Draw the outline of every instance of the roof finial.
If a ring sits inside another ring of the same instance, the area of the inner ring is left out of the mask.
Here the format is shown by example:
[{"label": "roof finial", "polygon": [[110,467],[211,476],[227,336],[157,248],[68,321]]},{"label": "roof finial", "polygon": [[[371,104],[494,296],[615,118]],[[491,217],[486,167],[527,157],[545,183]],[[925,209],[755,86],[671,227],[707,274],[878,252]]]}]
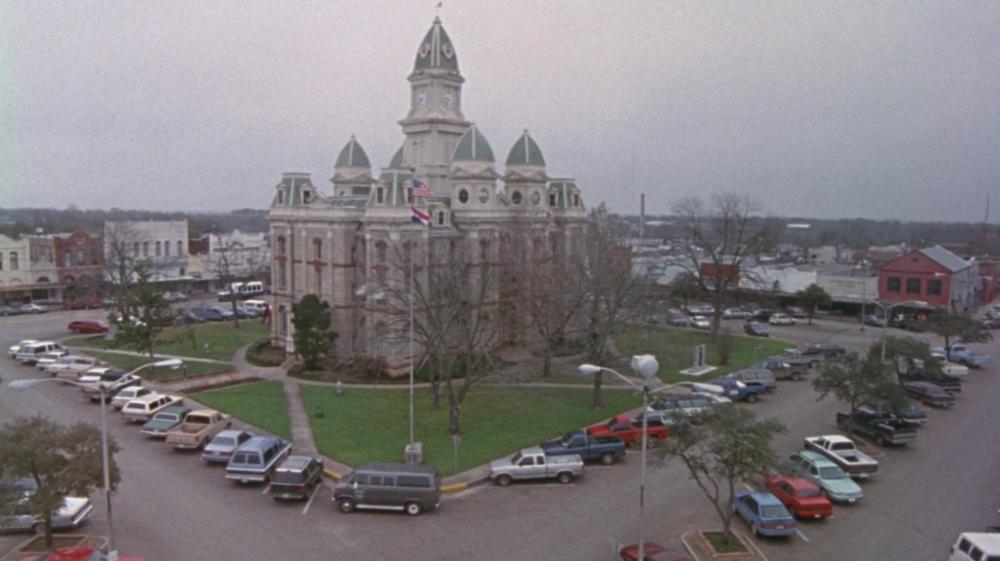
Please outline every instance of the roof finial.
[{"label": "roof finial", "polygon": [[435,22],[440,22],[439,14],[441,9],[443,5],[443,1],[439,1],[436,5]]}]

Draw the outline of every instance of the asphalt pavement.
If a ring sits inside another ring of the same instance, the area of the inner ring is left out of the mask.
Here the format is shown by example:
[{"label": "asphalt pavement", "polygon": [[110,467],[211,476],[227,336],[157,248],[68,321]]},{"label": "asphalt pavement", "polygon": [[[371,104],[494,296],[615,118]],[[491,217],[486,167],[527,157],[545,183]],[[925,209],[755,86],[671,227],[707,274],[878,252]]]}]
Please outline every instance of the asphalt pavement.
[{"label": "asphalt pavement", "polygon": [[[633,544],[638,528],[639,454],[633,453],[614,467],[588,466],[583,478],[572,484],[538,483],[499,488],[486,484],[444,498],[441,509],[413,519],[396,513],[338,513],[330,500],[330,490],[324,487],[311,503],[278,503],[263,495],[261,486],[243,486],[225,481],[221,467],[204,465],[195,453],[176,452],[159,441],[149,440],[114,415],[110,420],[111,433],[123,448],[117,459],[122,470],[122,484],[113,499],[115,532],[121,552],[148,557],[151,561],[281,559],[341,559],[476,560],[543,559],[609,560],[612,540]],[[757,540],[772,561],[907,560],[943,560],[958,531],[979,529],[997,522],[1000,437],[993,412],[1000,397],[996,363],[970,374],[964,393],[953,410],[933,411],[917,442],[907,448],[887,450],[879,474],[862,485],[867,497],[857,506],[837,507],[833,520],[802,523],[801,536],[785,540]],[[649,470],[645,516],[648,540],[678,547],[682,531],[717,526],[713,509],[679,464],[672,461]],[[842,407],[831,397],[818,402],[808,382],[781,382],[777,391],[749,407],[761,415],[778,417],[790,428],[774,444],[784,456],[797,450],[804,436],[836,432],[833,414]],[[71,388],[52,382],[19,393],[0,385],[0,423],[18,416],[42,413],[60,422],[99,422],[99,410]],[[837,342],[860,352],[879,337],[878,330],[859,331],[856,324],[820,321],[814,326],[772,328],[773,336],[799,340]],[[40,316],[0,318],[0,343],[5,347],[22,338],[49,338],[62,335],[69,316],[92,317],[94,312],[59,312]],[[38,371],[1,358],[0,374],[5,380],[37,376]],[[83,531],[107,534],[103,500],[96,494],[94,514]],[[0,556],[25,537],[0,537]],[[996,342],[975,347],[1000,359],[1000,345]]]}]

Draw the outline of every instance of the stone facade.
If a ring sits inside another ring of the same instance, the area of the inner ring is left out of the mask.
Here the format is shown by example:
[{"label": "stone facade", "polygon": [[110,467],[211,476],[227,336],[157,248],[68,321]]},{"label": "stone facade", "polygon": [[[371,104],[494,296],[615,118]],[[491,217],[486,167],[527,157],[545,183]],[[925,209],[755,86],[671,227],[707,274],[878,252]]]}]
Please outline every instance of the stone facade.
[{"label": "stone facade", "polygon": [[[573,179],[549,178],[542,151],[526,130],[516,141],[507,158],[503,175],[498,173],[492,150],[484,135],[464,117],[461,108],[463,78],[459,72],[456,51],[437,18],[419,46],[414,68],[410,75],[411,103],[408,114],[400,123],[404,137],[400,148],[376,178],[365,150],[353,136],[341,151],[332,171],[332,195],[321,195],[308,173],[285,173],[277,186],[269,217],[271,248],[273,256],[271,283],[274,315],[272,341],[292,351],[291,305],[306,294],[315,293],[331,305],[332,329],[338,333],[334,352],[338,357],[375,356],[385,360],[391,371],[402,371],[409,363],[407,328],[391,321],[384,304],[386,286],[410,287],[402,263],[417,262],[415,283],[427,282],[427,267],[445,255],[462,254],[479,272],[468,278],[468,293],[476,293],[477,277],[512,255],[526,255],[530,259],[564,258],[582,247],[586,216],[582,196]],[[509,301],[503,312],[492,316],[500,343],[522,344],[530,336],[516,307],[517,298],[531,296],[531,287],[506,276],[501,288],[488,299]],[[414,198],[411,189],[418,182],[426,184],[433,196]]]}]

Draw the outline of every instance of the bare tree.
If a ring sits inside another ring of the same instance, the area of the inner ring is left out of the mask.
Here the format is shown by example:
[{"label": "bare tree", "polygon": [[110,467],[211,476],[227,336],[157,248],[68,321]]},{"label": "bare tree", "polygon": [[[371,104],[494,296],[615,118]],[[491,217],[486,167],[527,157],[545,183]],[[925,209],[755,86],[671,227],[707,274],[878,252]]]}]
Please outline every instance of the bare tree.
[{"label": "bare tree", "polygon": [[242,246],[238,242],[231,240],[223,240],[220,235],[216,235],[216,242],[210,252],[211,265],[216,276],[217,281],[221,282],[230,300],[234,324],[234,328],[239,328],[239,317],[237,311],[237,304],[239,297],[237,290],[237,281],[243,271],[238,262],[238,253]]},{"label": "bare tree", "polygon": [[718,336],[722,312],[731,291],[739,287],[741,276],[746,279],[748,274],[744,266],[773,245],[772,234],[766,223],[755,216],[760,210],[759,206],[747,196],[734,193],[717,193],[712,195],[707,205],[701,198],[683,198],[672,207],[676,218],[677,240],[683,253],[681,260],[676,264],[686,269],[696,279],[714,307],[712,326],[712,339]]},{"label": "bare tree", "polygon": [[135,278],[136,269],[144,260],[140,252],[142,237],[132,224],[125,222],[106,222],[104,226],[103,240],[104,246],[104,275],[114,307],[120,315],[123,321],[135,314],[135,310],[130,307],[131,298],[130,294]]},{"label": "bare tree", "polygon": [[[631,252],[614,238],[608,223],[606,210],[603,203],[590,213],[582,254],[575,256],[575,276],[581,295],[581,317],[586,335],[585,341],[589,360],[593,364],[605,366],[609,360],[608,351],[613,333],[624,325],[628,318],[628,312],[639,295],[638,286],[631,273]],[[603,408],[602,393],[603,375],[600,371],[594,377],[592,404],[595,409]]]}]

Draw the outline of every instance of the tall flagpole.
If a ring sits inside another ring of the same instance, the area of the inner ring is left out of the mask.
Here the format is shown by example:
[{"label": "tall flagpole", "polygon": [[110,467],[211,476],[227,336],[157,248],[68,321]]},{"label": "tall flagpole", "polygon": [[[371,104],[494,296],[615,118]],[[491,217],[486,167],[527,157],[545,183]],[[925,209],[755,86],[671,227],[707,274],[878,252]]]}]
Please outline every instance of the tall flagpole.
[{"label": "tall flagpole", "polygon": [[408,260],[410,280],[409,285],[409,320],[410,324],[409,352],[410,358],[409,363],[409,442],[412,446],[415,440],[414,435],[414,356],[413,349],[414,327],[413,293],[414,283],[414,250],[413,243],[411,240],[408,255]]}]

